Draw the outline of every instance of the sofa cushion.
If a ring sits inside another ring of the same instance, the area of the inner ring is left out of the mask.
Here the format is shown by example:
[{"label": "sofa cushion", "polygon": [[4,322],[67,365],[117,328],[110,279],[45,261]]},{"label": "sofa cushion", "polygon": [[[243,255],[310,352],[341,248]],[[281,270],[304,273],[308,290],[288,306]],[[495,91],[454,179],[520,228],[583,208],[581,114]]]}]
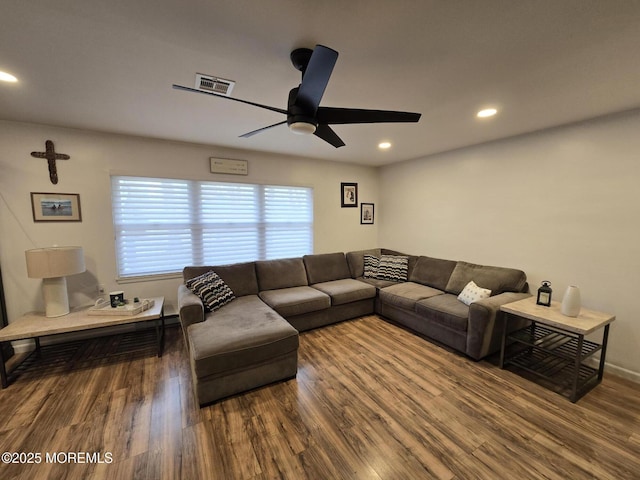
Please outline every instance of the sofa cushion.
[{"label": "sofa cushion", "polygon": [[366,283],[373,286],[377,289],[381,289],[389,286],[398,284],[398,282],[396,282],[385,280],[380,280],[375,278],[371,278],[359,277],[356,280]]},{"label": "sofa cushion", "polygon": [[308,283],[313,284],[342,279],[350,278],[351,276],[348,264],[343,252],[336,253],[309,255],[302,256],[307,275]]},{"label": "sofa cushion", "polygon": [[233,292],[225,282],[212,270],[197,277],[190,279],[185,283],[186,287],[201,299],[205,307],[211,311],[215,311],[227,304],[235,299]]},{"label": "sofa cushion", "polygon": [[473,280],[477,284],[492,291],[492,295],[497,295],[504,292],[522,292],[526,284],[526,276],[524,272],[516,269],[500,267],[479,265],[460,261],[456,266],[452,273],[445,290],[449,293],[457,295],[461,292],[468,283]]},{"label": "sofa cushion", "polygon": [[213,271],[218,274],[223,281],[230,287],[236,297],[247,295],[258,295],[258,284],[254,262],[246,262],[220,266],[188,266],[183,269],[183,278],[185,282],[192,278],[199,276],[209,271]]},{"label": "sofa cushion", "polygon": [[457,261],[433,258],[424,256],[419,256],[409,278],[410,281],[430,286],[444,291],[450,278],[452,273],[457,265]]},{"label": "sofa cushion", "polygon": [[189,348],[195,373],[198,378],[229,372],[266,361],[283,354],[297,350],[298,346],[298,333],[288,322],[266,305],[255,295],[241,297],[214,313],[207,315],[207,319],[203,322],[193,324],[188,327]]},{"label": "sofa cushion", "polygon": [[291,258],[289,259],[284,259],[261,261],[256,261],[256,270],[258,281],[260,291],[281,289],[291,287],[306,286],[308,283],[306,272],[302,258]]},{"label": "sofa cushion", "polygon": [[383,288],[379,291],[380,301],[387,304],[414,311],[416,302],[420,300],[443,294],[442,291],[420,284],[412,282],[404,282]]},{"label": "sofa cushion", "polygon": [[444,294],[417,301],[415,310],[418,314],[426,317],[433,321],[437,322],[450,328],[461,331],[467,331],[469,311],[469,307],[458,300],[456,295]]},{"label": "sofa cushion", "polygon": [[314,284],[311,286],[330,296],[332,305],[337,305],[349,303],[365,299],[376,297],[376,289],[374,286],[349,278]]},{"label": "sofa cushion", "polygon": [[466,305],[469,305],[474,302],[487,298],[491,297],[491,290],[482,288],[477,285],[471,280],[465,287],[462,292],[458,295],[457,299]]},{"label": "sofa cushion", "polygon": [[328,295],[314,288],[307,286],[300,286],[273,290],[261,291],[259,295],[262,300],[284,317],[289,317],[329,308],[331,305],[331,300]]},{"label": "sofa cushion", "polygon": [[363,277],[364,273],[364,255],[367,254],[372,255],[379,258],[381,255],[381,249],[370,249],[366,250],[363,250],[348,252],[346,254],[347,261],[348,263],[352,278],[356,278]]}]

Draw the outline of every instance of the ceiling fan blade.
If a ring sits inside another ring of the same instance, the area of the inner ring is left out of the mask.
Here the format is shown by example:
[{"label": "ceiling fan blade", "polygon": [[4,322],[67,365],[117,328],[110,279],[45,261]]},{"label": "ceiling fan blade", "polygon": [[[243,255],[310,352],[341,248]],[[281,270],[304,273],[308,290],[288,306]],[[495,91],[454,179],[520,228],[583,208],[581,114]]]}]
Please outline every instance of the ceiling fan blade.
[{"label": "ceiling fan blade", "polygon": [[316,118],[319,123],[328,124],[346,124],[369,123],[384,123],[407,122],[418,122],[421,116],[420,113],[403,112],[380,110],[372,110],[344,108],[320,107],[317,112]]},{"label": "ceiling fan blade", "polygon": [[338,52],[330,48],[320,45],[316,45],[306,68],[303,73],[302,80],[299,89],[296,104],[304,109],[307,114],[313,115],[317,110],[338,57]]},{"label": "ceiling fan blade", "polygon": [[280,122],[249,132],[239,136],[243,138],[248,138],[254,135],[264,131],[283,124],[285,124],[288,122],[285,120],[281,122]]},{"label": "ceiling fan blade", "polygon": [[328,125],[324,124],[319,124],[313,134],[337,148],[344,146],[346,145],[342,140]]},{"label": "ceiling fan blade", "polygon": [[208,92],[192,88],[179,85],[173,84],[173,88],[175,89],[198,93],[217,97],[229,100],[254,106],[276,112],[281,113],[286,115],[287,111],[285,110],[248,101],[222,95],[211,92]]}]

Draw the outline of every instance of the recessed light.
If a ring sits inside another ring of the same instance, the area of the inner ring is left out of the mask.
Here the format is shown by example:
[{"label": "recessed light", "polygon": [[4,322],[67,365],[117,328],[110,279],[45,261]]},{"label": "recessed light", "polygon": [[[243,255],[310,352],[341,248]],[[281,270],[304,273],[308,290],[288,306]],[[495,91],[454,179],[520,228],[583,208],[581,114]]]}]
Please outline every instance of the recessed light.
[{"label": "recessed light", "polygon": [[16,77],[8,73],[1,71],[0,72],[0,81],[10,82],[14,83],[18,81]]},{"label": "recessed light", "polygon": [[388,149],[391,147],[391,143],[389,142],[382,142],[378,144],[378,148],[381,149]]},{"label": "recessed light", "polygon": [[497,111],[495,108],[486,108],[488,109],[484,109],[477,112],[477,117],[482,118],[490,117],[496,115]]}]

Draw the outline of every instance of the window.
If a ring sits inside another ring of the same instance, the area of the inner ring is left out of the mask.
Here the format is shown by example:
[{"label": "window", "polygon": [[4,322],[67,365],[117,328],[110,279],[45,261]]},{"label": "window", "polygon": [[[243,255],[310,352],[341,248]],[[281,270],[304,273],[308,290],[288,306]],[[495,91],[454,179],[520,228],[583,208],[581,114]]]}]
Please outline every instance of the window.
[{"label": "window", "polygon": [[118,272],[120,278],[181,272],[186,265],[218,265],[244,261],[302,256],[313,251],[313,205],[311,188],[150,178],[113,176],[112,181],[112,198]]}]

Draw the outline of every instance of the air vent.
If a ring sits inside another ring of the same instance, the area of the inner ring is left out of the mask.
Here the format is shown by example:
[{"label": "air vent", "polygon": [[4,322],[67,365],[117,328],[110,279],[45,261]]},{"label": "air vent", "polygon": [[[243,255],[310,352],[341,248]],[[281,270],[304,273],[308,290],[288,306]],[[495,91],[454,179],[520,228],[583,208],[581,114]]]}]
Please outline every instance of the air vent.
[{"label": "air vent", "polygon": [[195,88],[201,90],[211,92],[222,95],[229,96],[235,84],[234,81],[197,73],[196,76]]}]

